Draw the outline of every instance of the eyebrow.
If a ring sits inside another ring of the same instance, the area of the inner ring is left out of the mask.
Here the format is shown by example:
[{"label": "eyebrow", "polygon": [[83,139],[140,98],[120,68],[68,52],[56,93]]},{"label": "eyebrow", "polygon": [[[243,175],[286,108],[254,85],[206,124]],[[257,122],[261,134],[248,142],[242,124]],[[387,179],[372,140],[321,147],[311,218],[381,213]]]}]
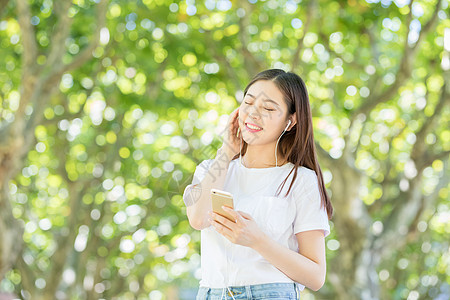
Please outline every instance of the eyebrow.
[{"label": "eyebrow", "polygon": [[[271,99],[266,99],[263,101],[267,102],[271,102],[278,106],[280,106],[277,102]],[[249,96],[251,96],[249,97],[255,98],[255,96],[249,93],[245,94]]]}]

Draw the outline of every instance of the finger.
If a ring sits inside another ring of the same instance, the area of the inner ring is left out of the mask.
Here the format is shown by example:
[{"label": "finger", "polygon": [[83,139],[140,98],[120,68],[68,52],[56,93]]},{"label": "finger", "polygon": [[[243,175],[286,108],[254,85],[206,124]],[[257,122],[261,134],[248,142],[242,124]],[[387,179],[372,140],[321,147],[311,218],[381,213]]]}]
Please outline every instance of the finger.
[{"label": "finger", "polygon": [[232,132],[235,132],[237,130],[238,126],[236,119],[235,121],[234,119],[230,125],[230,128]]},{"label": "finger", "polygon": [[210,213],[210,217],[208,218],[208,222],[215,227],[220,227],[225,226],[224,224],[217,220],[216,219],[216,213]]},{"label": "finger", "polygon": [[252,220],[253,220],[252,216],[249,214],[241,211],[237,211],[237,212],[247,219]]},{"label": "finger", "polygon": [[216,213],[213,213],[213,219],[218,222],[231,229],[234,229],[236,225],[236,223],[231,221],[224,217]]},{"label": "finger", "polygon": [[235,114],[233,116],[233,124],[238,124],[239,116],[239,106],[236,110]]},{"label": "finger", "polygon": [[234,210],[228,207],[224,206],[221,207],[224,209],[224,210],[232,215],[236,221],[236,223],[244,223],[244,220],[241,215]]},{"label": "finger", "polygon": [[233,124],[234,118],[235,120],[236,115],[238,115],[238,111],[239,107],[235,109],[229,116],[228,122],[229,124]]},{"label": "finger", "polygon": [[[231,234],[227,233],[226,229],[224,230],[220,228],[216,227],[218,228],[215,228],[217,232],[229,240],[230,242],[235,243],[235,239],[233,237],[231,232]],[[227,227],[222,227],[225,228]]]},{"label": "finger", "polygon": [[236,242],[232,235],[228,234],[227,234],[223,232],[224,233],[220,233],[231,242],[233,243],[237,243]]},{"label": "finger", "polygon": [[239,106],[237,109],[232,112],[228,121],[228,124],[230,128],[234,131],[236,130],[236,128],[239,124],[238,117],[239,119]]},{"label": "finger", "polygon": [[212,220],[213,225],[218,232],[224,235],[232,236],[233,232],[231,229],[226,226],[215,220]]},{"label": "finger", "polygon": [[235,117],[238,116],[239,111],[239,107],[237,107],[231,114],[231,119],[237,118]]},{"label": "finger", "polygon": [[235,127],[238,125],[238,120],[239,116],[238,109],[236,109],[235,113],[234,111],[231,117],[231,120],[230,121],[232,126]]}]

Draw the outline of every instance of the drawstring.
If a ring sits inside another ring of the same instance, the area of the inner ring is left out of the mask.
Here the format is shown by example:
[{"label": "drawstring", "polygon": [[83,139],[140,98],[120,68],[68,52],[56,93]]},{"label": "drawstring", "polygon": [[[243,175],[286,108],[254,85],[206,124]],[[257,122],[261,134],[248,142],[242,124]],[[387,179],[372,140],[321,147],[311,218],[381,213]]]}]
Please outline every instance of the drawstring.
[{"label": "drawstring", "polygon": [[[223,290],[222,295],[220,299],[222,299],[225,293],[225,289],[228,289],[228,291],[232,298],[235,300],[235,299],[232,292],[231,291],[228,286],[225,288],[223,288]],[[226,297],[225,298],[226,300]]]},{"label": "drawstring", "polygon": [[[229,294],[232,296],[233,300],[235,300],[234,296],[233,295],[233,294],[228,286],[228,264],[229,266],[228,257],[228,253],[227,249],[225,249],[226,259],[227,257],[226,278],[226,288],[223,288],[222,295],[220,299],[222,300],[223,297],[225,293],[225,289],[228,289]],[[225,299],[227,299],[226,295],[225,294]]]},{"label": "drawstring", "polygon": [[[226,275],[225,273],[226,281],[225,279],[226,285],[226,289],[228,289],[229,294],[232,296],[233,300],[235,300],[235,299],[232,292],[230,290],[228,286],[228,268],[229,264],[228,253],[227,249],[225,247],[225,253],[227,261],[226,268]],[[225,293],[225,300],[227,299],[225,292],[225,288],[223,288],[222,295],[220,299],[222,300],[222,299]]]}]

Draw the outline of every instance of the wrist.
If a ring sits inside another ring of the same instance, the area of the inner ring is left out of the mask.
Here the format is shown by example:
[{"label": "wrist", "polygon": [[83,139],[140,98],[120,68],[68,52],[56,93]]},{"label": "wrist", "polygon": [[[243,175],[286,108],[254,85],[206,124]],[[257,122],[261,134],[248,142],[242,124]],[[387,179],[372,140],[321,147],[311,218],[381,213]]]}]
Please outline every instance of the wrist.
[{"label": "wrist", "polygon": [[223,146],[222,147],[218,149],[217,153],[216,158],[219,158],[221,160],[225,160],[229,162],[231,161],[234,155]]},{"label": "wrist", "polygon": [[254,242],[251,247],[251,248],[259,253],[261,249],[265,249],[266,247],[266,243],[271,239],[263,232],[261,232],[261,234],[257,236],[256,240]]}]

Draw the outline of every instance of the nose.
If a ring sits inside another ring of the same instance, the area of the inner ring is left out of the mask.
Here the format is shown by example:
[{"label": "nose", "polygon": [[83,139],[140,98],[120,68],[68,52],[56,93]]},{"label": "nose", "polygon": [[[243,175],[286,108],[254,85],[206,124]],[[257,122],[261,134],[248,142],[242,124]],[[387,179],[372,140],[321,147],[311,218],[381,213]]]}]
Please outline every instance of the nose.
[{"label": "nose", "polygon": [[260,111],[254,106],[252,106],[248,108],[248,116],[253,119],[256,120],[260,119],[261,117]]}]

